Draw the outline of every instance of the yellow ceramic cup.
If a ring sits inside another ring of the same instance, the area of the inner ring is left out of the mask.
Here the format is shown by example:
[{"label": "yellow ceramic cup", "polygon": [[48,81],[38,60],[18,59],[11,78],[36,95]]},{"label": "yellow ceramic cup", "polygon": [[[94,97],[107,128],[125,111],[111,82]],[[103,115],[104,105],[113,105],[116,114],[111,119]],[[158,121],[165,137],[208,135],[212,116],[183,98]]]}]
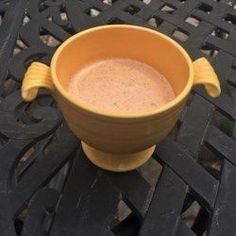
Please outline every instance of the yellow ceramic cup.
[{"label": "yellow ceramic cup", "polygon": [[[168,134],[175,124],[181,111],[184,106],[192,87],[197,84],[203,84],[207,92],[210,96],[215,97],[220,94],[220,85],[214,70],[205,58],[201,58],[193,62],[183,48],[170,38],[160,33],[150,29],[136,26],[126,25],[112,25],[97,27],[81,32],[68,39],[58,48],[53,57],[50,67],[39,62],[35,62],[30,65],[24,77],[22,88],[22,96],[25,101],[31,101],[35,98],[40,87],[49,89],[56,100],[61,111],[70,128],[82,141],[82,147],[88,158],[96,165],[104,169],[115,171],[125,171],[137,168],[149,159],[153,152],[156,144],[164,138]],[[168,79],[176,94],[176,98],[159,109],[153,109],[153,111],[132,113],[121,113],[110,111],[104,111],[76,100],[65,89],[70,78],[76,71],[91,61],[112,57],[124,57],[138,60],[148,64],[160,71]]]}]

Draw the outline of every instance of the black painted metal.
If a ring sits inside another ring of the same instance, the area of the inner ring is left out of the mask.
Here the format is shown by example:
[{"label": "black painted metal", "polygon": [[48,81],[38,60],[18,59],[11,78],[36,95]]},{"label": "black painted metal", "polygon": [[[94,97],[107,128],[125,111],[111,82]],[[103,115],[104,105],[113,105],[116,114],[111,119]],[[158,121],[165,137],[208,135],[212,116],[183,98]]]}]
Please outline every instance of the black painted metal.
[{"label": "black painted metal", "polygon": [[[236,107],[235,98],[236,76],[236,2],[232,0],[154,0],[150,1],[132,0],[13,0],[0,2],[0,158],[0,235],[41,235],[151,235],[194,235],[227,236],[236,235],[235,227],[236,221]],[[151,162],[163,165],[161,175],[153,187],[141,170],[118,174],[99,170],[85,158],[78,141],[66,126],[52,99],[46,91],[41,91],[37,100],[30,104],[24,103],[20,97],[19,90],[24,72],[31,61],[38,60],[48,64],[56,48],[44,40],[46,35],[53,36],[60,43],[75,33],[95,25],[122,23],[135,24],[153,28],[174,38],[185,47],[193,59],[203,56],[208,57],[219,75],[223,91],[222,95],[216,99],[210,99],[201,88],[195,88],[172,134],[158,146]],[[190,226],[182,215],[195,203],[199,203],[200,209]],[[130,214],[122,220],[117,221],[117,210],[122,199],[128,207]],[[96,15],[90,14],[92,9],[96,9]]]}]

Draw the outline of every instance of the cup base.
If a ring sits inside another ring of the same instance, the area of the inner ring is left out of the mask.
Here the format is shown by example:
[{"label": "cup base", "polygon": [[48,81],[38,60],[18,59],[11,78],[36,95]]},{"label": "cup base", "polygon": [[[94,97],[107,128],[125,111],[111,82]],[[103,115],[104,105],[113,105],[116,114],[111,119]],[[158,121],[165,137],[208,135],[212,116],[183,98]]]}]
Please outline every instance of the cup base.
[{"label": "cup base", "polygon": [[123,172],[132,170],[137,168],[144,164],[152,155],[155,149],[156,145],[153,146],[147,149],[143,150],[142,151],[128,154],[119,154],[107,153],[94,148],[83,142],[82,143],[81,141],[83,150],[90,161],[97,166],[103,169],[116,172]]}]

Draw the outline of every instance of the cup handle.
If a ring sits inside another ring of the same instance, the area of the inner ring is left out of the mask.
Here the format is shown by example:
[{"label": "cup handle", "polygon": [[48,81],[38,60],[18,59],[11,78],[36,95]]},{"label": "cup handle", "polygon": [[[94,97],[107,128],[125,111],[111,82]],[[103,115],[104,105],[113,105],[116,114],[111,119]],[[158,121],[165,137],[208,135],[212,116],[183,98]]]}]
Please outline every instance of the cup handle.
[{"label": "cup handle", "polygon": [[28,68],[25,74],[22,84],[21,90],[21,94],[22,98],[26,101],[31,101],[35,99],[37,95],[38,91],[40,87],[48,89],[52,92],[54,91],[54,86],[51,78],[50,67],[42,63],[38,62],[33,62]]},{"label": "cup handle", "polygon": [[217,76],[213,68],[206,58],[203,57],[198,59],[193,62],[194,74],[194,78],[193,85],[203,84],[208,94],[212,97],[216,97],[220,95],[221,91],[220,84]]}]

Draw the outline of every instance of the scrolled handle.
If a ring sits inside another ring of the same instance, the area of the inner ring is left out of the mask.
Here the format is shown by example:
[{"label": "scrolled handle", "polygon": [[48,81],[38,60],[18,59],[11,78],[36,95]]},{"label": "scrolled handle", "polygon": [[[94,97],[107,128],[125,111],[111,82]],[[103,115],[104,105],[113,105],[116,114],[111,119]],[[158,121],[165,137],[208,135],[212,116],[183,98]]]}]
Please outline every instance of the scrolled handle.
[{"label": "scrolled handle", "polygon": [[54,86],[51,78],[50,67],[42,63],[38,62],[33,62],[28,68],[23,80],[21,90],[21,94],[22,98],[26,101],[31,101],[35,99],[37,95],[38,91],[40,87],[48,89],[52,92],[54,91]]},{"label": "scrolled handle", "polygon": [[213,68],[206,58],[202,57],[193,62],[194,74],[194,78],[193,85],[196,85],[203,84],[208,94],[212,97],[216,97],[220,95],[221,91],[220,84],[217,76]]}]

